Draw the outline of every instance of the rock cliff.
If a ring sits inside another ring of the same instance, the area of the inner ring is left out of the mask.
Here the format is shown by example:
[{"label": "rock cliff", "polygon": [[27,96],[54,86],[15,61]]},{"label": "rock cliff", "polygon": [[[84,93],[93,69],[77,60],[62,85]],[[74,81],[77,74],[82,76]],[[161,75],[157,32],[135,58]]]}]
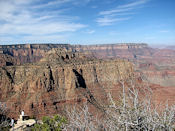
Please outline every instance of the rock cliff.
[{"label": "rock cliff", "polygon": [[44,58],[42,58],[40,62],[35,63],[16,66],[7,66],[0,68],[0,100],[6,104],[10,110],[9,116],[17,117],[20,111],[24,109],[28,115],[33,116],[40,118],[45,115],[51,115],[62,112],[67,104],[72,104],[81,103],[87,101],[92,104],[98,107],[97,100],[105,102],[106,97],[105,95],[107,91],[113,90],[113,92],[117,92],[119,89],[117,85],[119,79],[124,79],[129,77],[133,72],[132,64],[130,62],[123,60],[108,60],[104,61],[93,58],[89,58],[80,53],[76,53],[70,52],[64,49],[53,49],[48,52]]},{"label": "rock cliff", "polygon": [[[49,51],[56,48],[60,48],[60,47],[65,50],[75,52],[83,52],[83,53],[87,52],[91,57],[93,56],[97,58],[102,59],[119,58],[126,59],[134,63],[134,67],[145,75],[145,79],[146,77],[151,83],[158,84],[162,86],[175,86],[175,82],[173,82],[174,77],[175,77],[173,72],[175,65],[175,50],[167,49],[156,49],[150,48],[147,44],[139,43],[141,44],[127,43],[125,44],[113,44],[91,45],[81,45],[59,44],[37,44],[15,45],[1,45],[0,48],[0,67],[12,65],[21,65],[27,63],[33,63],[38,61],[44,57],[47,53]],[[165,75],[164,75],[166,71],[166,77],[164,77]],[[151,65],[153,66],[151,67],[147,67]]]},{"label": "rock cliff", "polygon": [[132,58],[132,59],[137,57],[138,56],[145,54],[150,55],[152,52],[151,48],[149,48],[147,44],[143,44],[141,43],[139,44],[130,43],[126,44],[110,44],[94,45],[73,45],[74,49],[81,52],[88,51],[94,54],[94,56],[98,57],[99,58],[128,58],[128,59]]},{"label": "rock cliff", "polygon": [[175,67],[175,51],[167,49],[153,49],[144,44],[120,44],[98,45],[88,45],[50,44],[30,44],[26,45],[6,45],[0,46],[0,101],[6,103],[11,110],[9,115],[16,117],[19,115],[19,111],[23,109],[28,115],[40,118],[45,115],[51,115],[62,112],[66,105],[81,103],[87,101],[99,108],[97,101],[105,102],[106,97],[105,92],[111,91],[116,95],[119,89],[118,80],[122,78],[128,78],[133,72],[133,67],[137,74],[143,74],[145,80],[148,80],[153,90],[155,99],[159,102],[169,100],[173,102],[175,99],[174,94],[175,81],[174,83],[175,73],[174,71]]},{"label": "rock cliff", "polygon": [[11,56],[14,60],[10,62],[14,65],[20,65],[26,63],[31,63],[39,61],[40,59],[44,57],[47,52],[53,49],[58,48],[63,48],[63,49],[75,52],[88,52],[92,53],[95,57],[102,58],[136,58],[136,57],[141,55],[145,56],[145,54],[151,55],[149,54],[153,53],[151,52],[151,48],[149,48],[147,44],[135,44],[129,43],[131,44],[116,44],[96,45],[80,45],[60,44],[28,44],[22,45],[24,44],[18,45],[0,45],[0,56],[3,54]]},{"label": "rock cliff", "polygon": [[47,52],[52,49],[56,48],[60,48],[67,49],[70,47],[71,47],[71,45],[65,44],[21,44],[17,45],[0,45],[0,56],[5,54],[6,55],[13,57],[14,61],[12,61],[12,64],[15,65],[21,65],[25,63],[31,63],[39,61],[42,57],[43,58],[46,53]]}]

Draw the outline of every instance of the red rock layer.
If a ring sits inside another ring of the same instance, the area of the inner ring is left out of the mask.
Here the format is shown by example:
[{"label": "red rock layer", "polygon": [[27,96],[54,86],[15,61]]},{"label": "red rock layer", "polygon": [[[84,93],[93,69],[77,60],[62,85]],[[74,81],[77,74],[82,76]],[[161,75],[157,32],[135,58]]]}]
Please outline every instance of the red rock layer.
[{"label": "red rock layer", "polygon": [[[21,110],[24,110],[28,115],[33,116],[40,118],[45,115],[52,115],[64,111],[65,106],[71,104],[81,103],[87,101],[92,104],[100,108],[98,104],[99,101],[105,103],[106,96],[106,92],[112,89],[118,91],[118,87],[116,85],[118,84],[118,80],[127,78],[133,73],[132,65],[129,61],[119,60],[104,61],[87,59],[79,57],[79,59],[76,57],[71,58],[63,55],[65,54],[61,52],[62,56],[60,58],[60,54],[56,55],[54,54],[55,58],[50,59],[45,59],[42,62],[34,64],[29,64],[18,66],[11,66],[0,68],[0,100],[6,104],[10,110],[9,115],[17,118]],[[67,56],[72,56],[70,52]],[[48,54],[49,58],[50,58],[51,54]],[[58,59],[56,61],[52,59]],[[64,56],[64,60],[62,59]]]}]

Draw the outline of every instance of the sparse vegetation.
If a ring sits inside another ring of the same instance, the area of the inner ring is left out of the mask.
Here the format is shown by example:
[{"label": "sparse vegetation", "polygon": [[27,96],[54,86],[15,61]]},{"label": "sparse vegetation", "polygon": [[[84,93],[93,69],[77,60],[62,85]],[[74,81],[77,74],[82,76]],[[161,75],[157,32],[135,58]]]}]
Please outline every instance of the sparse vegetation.
[{"label": "sparse vegetation", "polygon": [[0,131],[8,131],[9,129],[9,122],[7,116],[7,109],[5,105],[0,102]]},{"label": "sparse vegetation", "polygon": [[[42,122],[35,124],[32,128],[33,131],[60,131],[65,130],[65,131],[69,130],[76,131],[171,131],[175,130],[175,106],[166,105],[161,109],[154,105],[154,103],[151,98],[152,96],[152,91],[145,83],[143,86],[131,78],[126,81],[120,80],[119,82],[121,86],[121,91],[119,100],[115,101],[113,97],[109,91],[108,94],[108,104],[103,106],[103,103],[97,103],[103,107],[103,111],[101,116],[91,112],[87,103],[82,106],[76,106],[72,108],[67,110],[66,115],[67,119],[59,115],[56,115],[52,117],[47,116],[43,117]],[[0,130],[4,130],[8,129],[8,123],[6,119],[1,115]],[[0,109],[1,114],[5,114],[6,110],[5,106],[1,104]]]},{"label": "sparse vegetation", "polygon": [[42,122],[42,123],[35,124],[33,128],[32,127],[32,131],[62,131],[60,130],[64,129],[65,125],[67,122],[65,118],[59,115],[55,115],[54,117],[49,117],[47,116],[43,117]]},{"label": "sparse vegetation", "polygon": [[127,83],[123,81],[120,81],[120,82],[122,89],[121,96],[119,102],[118,101],[116,105],[116,102],[112,97],[111,93],[108,94],[109,101],[109,105],[102,106],[104,107],[104,117],[102,118],[98,118],[98,116],[93,116],[90,112],[87,105],[84,105],[84,107],[75,107],[70,111],[67,112],[67,113],[69,120],[69,124],[66,128],[73,130],[78,130],[82,131],[89,130],[93,131],[97,130],[112,131],[118,130],[116,131],[132,131],[130,130],[139,131],[170,131],[175,130],[175,106],[170,106],[166,105],[165,108],[160,110],[157,106],[157,109],[151,99],[151,95],[152,93],[151,89],[144,85],[144,87],[140,87],[134,83],[132,79],[130,79]]}]

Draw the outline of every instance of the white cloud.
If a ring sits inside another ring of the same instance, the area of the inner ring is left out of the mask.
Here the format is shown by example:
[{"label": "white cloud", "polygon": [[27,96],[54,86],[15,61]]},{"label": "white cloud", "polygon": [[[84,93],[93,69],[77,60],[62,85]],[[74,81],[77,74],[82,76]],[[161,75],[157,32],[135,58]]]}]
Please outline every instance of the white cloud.
[{"label": "white cloud", "polygon": [[98,6],[96,5],[93,6],[90,7],[94,9],[98,8]]},{"label": "white cloud", "polygon": [[167,33],[171,31],[167,30],[161,30],[158,32],[163,33]]},{"label": "white cloud", "polygon": [[137,1],[123,5],[118,6],[118,8],[131,8],[141,5],[146,4],[144,3],[148,2],[148,0],[137,0]]},{"label": "white cloud", "polygon": [[109,10],[100,12],[99,14],[102,15],[110,15],[116,13],[126,12],[133,9],[134,8],[126,8],[120,9],[116,8],[118,9]]},{"label": "white cloud", "polygon": [[64,32],[68,31],[73,32],[86,26],[81,24],[75,23],[77,24],[73,23],[64,23],[59,22],[55,23],[48,23],[50,24],[46,23],[47,24],[43,23],[30,24],[30,26],[28,25],[23,25],[25,24],[21,25],[16,24],[10,25],[12,24],[6,24],[1,27],[0,25],[1,31],[0,29],[0,34],[11,34],[9,35],[16,34],[20,34],[37,35],[41,35],[52,34],[57,33]]},{"label": "white cloud", "polygon": [[55,0],[53,1],[49,1],[46,3],[41,4],[33,6],[33,8],[44,8],[52,6],[61,6],[63,4],[68,3],[74,1],[72,0]]},{"label": "white cloud", "polygon": [[[129,20],[131,17],[131,15],[136,14],[132,12],[133,10],[138,8],[142,5],[143,5],[149,1],[150,0],[135,0],[134,2],[125,4],[124,5],[120,5],[113,9],[103,11],[99,12],[99,18],[96,19],[96,22],[101,26],[111,25],[119,21]],[[125,17],[117,17],[120,16],[124,16],[125,14]]]},{"label": "white cloud", "polygon": [[52,43],[52,42],[54,43],[55,41],[59,42],[66,43],[69,36],[67,35],[33,35],[29,36],[24,36],[24,37],[19,40],[21,41],[16,41],[16,38],[15,38],[8,36],[0,36],[0,43],[4,44],[8,43],[9,44],[16,44],[21,43],[19,44],[24,43]]},{"label": "white cloud", "polygon": [[87,30],[86,33],[91,34],[95,33],[95,30]]},{"label": "white cloud", "polygon": [[[54,0],[50,2],[46,3],[43,3],[38,5],[38,0],[0,0],[0,40],[2,37],[2,35],[11,36],[18,36],[27,35],[32,37],[37,36],[46,36],[46,35],[62,33],[67,32],[73,32],[85,27],[87,26],[85,25],[77,22],[78,17],[74,16],[64,15],[65,10],[67,9],[61,9],[57,8],[57,10],[49,10],[45,9],[46,6],[51,8],[51,7],[56,5],[61,7],[64,3],[70,2],[74,2],[76,0]],[[84,0],[85,2],[89,2],[89,0]],[[52,37],[47,37],[50,38]]]},{"label": "white cloud", "polygon": [[114,18],[104,17],[102,18],[98,18],[96,21],[100,24],[98,25],[103,26],[111,25],[115,22],[124,21],[131,19],[129,17],[123,18]]}]

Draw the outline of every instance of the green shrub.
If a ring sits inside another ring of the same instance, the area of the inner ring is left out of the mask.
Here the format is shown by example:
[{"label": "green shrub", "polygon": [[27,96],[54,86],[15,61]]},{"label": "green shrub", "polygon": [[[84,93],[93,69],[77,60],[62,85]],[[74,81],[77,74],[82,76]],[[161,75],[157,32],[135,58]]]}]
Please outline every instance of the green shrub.
[{"label": "green shrub", "polygon": [[44,123],[40,124],[35,124],[33,128],[31,129],[34,131],[61,131],[64,127],[64,126],[67,122],[67,121],[64,117],[57,115],[53,116],[55,117],[49,117],[47,116],[43,117],[42,122]]}]

